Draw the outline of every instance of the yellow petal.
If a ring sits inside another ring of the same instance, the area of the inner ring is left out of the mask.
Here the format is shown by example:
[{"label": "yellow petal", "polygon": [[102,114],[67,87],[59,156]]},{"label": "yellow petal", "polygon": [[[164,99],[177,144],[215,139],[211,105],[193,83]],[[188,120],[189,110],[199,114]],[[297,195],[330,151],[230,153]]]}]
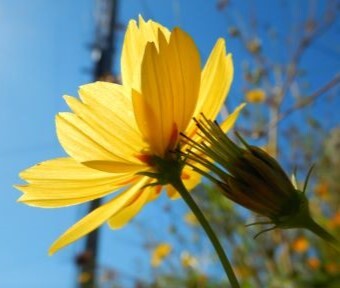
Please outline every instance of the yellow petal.
[{"label": "yellow petal", "polygon": [[[219,38],[206,63],[201,76],[201,83],[198,102],[194,114],[197,118],[201,112],[208,118],[214,120],[217,116],[221,108],[224,103],[230,88],[233,77],[233,64],[231,54],[226,54],[225,40]],[[195,123],[192,121],[186,133],[189,137],[193,136],[195,128]]]},{"label": "yellow petal", "polygon": [[101,225],[116,213],[120,211],[125,205],[131,201],[148,180],[149,179],[143,176],[139,182],[132,186],[127,190],[98,208],[93,211],[89,214],[83,218],[69,229],[59,238],[54,242],[50,248],[49,253],[51,255],[55,253],[58,250],[66,246],[82,237],[97,228]]},{"label": "yellow petal", "polygon": [[134,199],[132,199],[130,203],[129,203],[118,212],[109,219],[108,223],[111,229],[119,229],[121,228],[129,222],[134,216],[138,214],[145,204],[146,205],[151,199],[153,200],[155,199],[154,194],[155,190],[151,188],[147,188],[143,190],[142,190],[137,194],[135,195]]},{"label": "yellow petal", "polygon": [[146,47],[142,65],[142,71],[141,94],[136,91],[133,94],[133,104],[137,122],[140,130],[151,147],[152,153],[162,157],[167,150],[173,148],[176,144],[178,133],[185,130],[190,121],[197,102],[200,80],[200,60],[198,51],[192,39],[184,32],[177,28],[171,33],[169,44],[166,40],[163,34],[159,32],[159,52],[154,43],[149,43]]},{"label": "yellow petal", "polygon": [[129,174],[115,174],[107,173],[88,168],[83,165],[78,163],[71,158],[60,158],[43,162],[24,171],[20,175],[21,178],[28,182],[28,184],[14,186],[25,194],[18,201],[24,202],[28,205],[49,208],[73,205],[85,202],[102,197],[116,190],[137,178],[136,176]]},{"label": "yellow petal", "polygon": [[137,25],[136,21],[132,20],[129,22],[125,36],[122,51],[121,61],[121,65],[122,81],[124,85],[132,87],[138,91],[140,91],[140,82],[141,64],[144,53],[145,48],[148,42],[153,42],[158,47],[158,31],[159,29],[168,40],[170,35],[170,31],[158,23],[154,22],[150,20],[145,22],[141,16],[139,18],[139,28]]},{"label": "yellow petal", "polygon": [[[137,126],[132,105],[131,90],[125,87],[113,83],[103,82],[97,82],[85,85],[80,87],[79,94],[82,101],[96,111],[96,113],[102,117],[106,125],[118,135],[123,135],[128,140],[132,140],[136,141],[140,138],[140,133]],[[144,144],[141,140],[138,144]]]},{"label": "yellow petal", "polygon": [[55,182],[57,183],[61,180],[66,182],[72,182],[75,180],[80,181],[85,183],[90,182],[96,182],[101,179],[105,181],[108,180],[115,179],[116,176],[109,173],[105,173],[96,170],[90,169],[82,165],[71,158],[57,158],[46,161],[40,163],[25,170],[20,173],[20,177],[24,180],[30,183],[44,183]]},{"label": "yellow petal", "polygon": [[245,106],[247,104],[243,103],[242,103],[224,120],[220,126],[222,130],[226,133],[231,129],[232,129],[240,113]]},{"label": "yellow petal", "polygon": [[60,113],[57,117],[57,135],[62,145],[68,154],[80,162],[96,160],[108,160],[130,164],[134,163],[141,164],[134,155],[146,146],[136,125],[131,101],[130,92],[121,86],[116,84],[100,82],[95,83],[81,86],[79,93],[84,104],[77,100],[71,97],[66,97],[67,102],[77,115],[70,113]]},{"label": "yellow petal", "polygon": [[106,141],[110,143],[110,148],[114,154],[134,162],[136,158],[131,156],[140,151],[143,147],[140,142],[141,135],[129,128],[123,130],[120,125],[109,120],[105,119],[105,114],[104,116],[95,110],[96,105],[89,106],[91,105],[84,104],[73,97],[65,96],[64,98],[69,106],[78,117],[95,131],[97,131]]},{"label": "yellow petal", "polygon": [[114,154],[110,148],[110,144],[101,134],[79,118],[74,113],[59,113],[56,117],[57,134],[60,142],[63,147],[68,154],[79,162],[83,162],[93,160],[93,159],[119,161],[124,162],[124,159]]},{"label": "yellow petal", "polygon": [[150,168],[148,166],[144,164],[126,163],[111,161],[102,161],[98,160],[100,161],[92,161],[82,162],[85,166],[98,170],[111,173],[125,173],[123,172],[134,173],[141,172],[146,170]]}]

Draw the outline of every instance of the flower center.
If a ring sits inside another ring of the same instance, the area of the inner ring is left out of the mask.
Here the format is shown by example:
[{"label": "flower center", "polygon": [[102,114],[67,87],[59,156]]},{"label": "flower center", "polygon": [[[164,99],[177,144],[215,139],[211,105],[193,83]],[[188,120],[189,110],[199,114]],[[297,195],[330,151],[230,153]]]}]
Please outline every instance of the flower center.
[{"label": "flower center", "polygon": [[141,172],[137,174],[146,176],[157,179],[157,184],[162,185],[166,185],[173,182],[175,178],[176,180],[180,178],[184,164],[184,163],[179,152],[167,152],[164,157],[160,157],[155,155],[147,155],[145,154],[138,158],[148,165],[153,168],[154,172]]}]

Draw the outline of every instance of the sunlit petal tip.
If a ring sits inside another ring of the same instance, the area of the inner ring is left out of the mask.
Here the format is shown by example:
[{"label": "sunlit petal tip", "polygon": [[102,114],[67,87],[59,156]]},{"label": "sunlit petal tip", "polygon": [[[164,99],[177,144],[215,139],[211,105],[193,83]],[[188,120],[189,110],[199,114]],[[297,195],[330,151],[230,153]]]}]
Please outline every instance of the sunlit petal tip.
[{"label": "sunlit petal tip", "polygon": [[24,192],[26,192],[23,188],[26,186],[24,185],[21,187],[16,187],[16,189],[17,189],[24,193],[23,195],[18,198],[16,202],[19,203],[24,203],[26,205],[36,207],[40,207],[34,204],[36,203],[33,201],[32,201],[31,197],[27,194]]},{"label": "sunlit petal tip", "polygon": [[66,103],[72,99],[75,99],[75,97],[68,95],[64,95],[62,96],[64,100]]},{"label": "sunlit petal tip", "polygon": [[87,90],[94,88],[98,86],[99,87],[106,84],[110,85],[111,84],[113,85],[115,83],[110,83],[101,81],[94,81],[96,82],[87,83],[79,86],[78,91],[79,95],[82,92],[87,92]]},{"label": "sunlit petal tip", "polygon": [[233,70],[234,66],[233,68],[233,55],[230,53],[229,52],[226,56],[226,61],[227,65],[231,65],[230,69],[231,67],[232,69],[232,73],[234,69]]},{"label": "sunlit petal tip", "polygon": [[216,42],[216,44],[221,45],[225,46],[224,47],[224,50],[226,45],[225,43],[225,39],[221,37],[219,37]]},{"label": "sunlit petal tip", "polygon": [[[179,47],[184,46],[181,48],[185,48],[187,47],[188,48],[187,52],[190,48],[195,54],[194,56],[195,56],[193,64],[194,65],[196,66],[197,59],[195,58],[198,58],[200,65],[200,56],[199,51],[192,37],[186,32],[180,28],[179,27],[175,27],[172,31],[170,37],[170,41],[174,41]],[[197,67],[193,67],[193,69],[195,68]]]},{"label": "sunlit petal tip", "polygon": [[222,55],[226,55],[227,54],[226,49],[226,43],[224,38],[218,38],[214,46],[212,51],[215,53]]},{"label": "sunlit petal tip", "polygon": [[[145,24],[146,23],[142,15],[140,13],[138,16],[139,25]],[[152,20],[148,20],[148,22],[150,21]]]},{"label": "sunlit petal tip", "polygon": [[248,104],[245,102],[243,103],[242,103],[236,108],[238,109],[242,109]]},{"label": "sunlit petal tip", "polygon": [[[61,236],[52,244],[48,252],[48,255],[51,256],[59,250],[65,247],[74,242],[88,233],[92,231],[105,222],[109,218],[108,211],[105,211],[105,204],[92,212],[83,218],[78,222],[72,226]],[[98,219],[94,219],[94,215],[98,214]]]},{"label": "sunlit petal tip", "polygon": [[[20,172],[18,176],[19,176],[20,179],[25,180],[26,180],[25,177],[26,179],[25,174],[26,176],[26,170],[24,170]],[[13,187],[15,188],[20,185],[15,185]]]},{"label": "sunlit petal tip", "polygon": [[79,100],[72,96],[64,95],[63,98],[66,103],[69,107],[71,109],[74,111],[73,107],[80,102],[79,101]]},{"label": "sunlit petal tip", "polygon": [[89,88],[90,88],[90,89],[95,87],[98,86],[102,85],[103,82],[101,81],[95,81],[95,82],[84,84],[79,86],[78,91],[79,94],[83,93],[82,92],[86,93]]},{"label": "sunlit petal tip", "polygon": [[[183,47],[185,48],[188,45],[191,47],[189,48],[196,52],[194,56],[199,59],[200,59],[200,55],[197,47],[193,39],[188,33],[184,31],[180,28],[179,27],[175,27],[172,32],[170,38],[174,40],[172,41],[177,41],[179,46],[183,45],[187,45]],[[196,60],[198,59],[193,59]]]},{"label": "sunlit petal tip", "polygon": [[221,125],[220,125],[222,130],[226,133],[227,132],[231,129],[232,129],[239,115],[242,110],[246,105],[246,103],[242,103],[225,119]]},{"label": "sunlit petal tip", "polygon": [[[61,246],[60,248],[56,247],[53,243],[52,245],[49,249],[48,252],[48,256],[53,256],[56,252],[62,248]],[[56,243],[56,242],[57,241],[53,242]]]},{"label": "sunlit petal tip", "polygon": [[221,53],[227,56],[231,57],[233,55],[229,52],[228,52],[225,39],[223,38],[219,38],[216,43],[216,45],[220,47],[221,51]]},{"label": "sunlit petal tip", "polygon": [[[140,30],[144,30],[144,32],[148,31],[150,28],[154,30],[155,29],[161,29],[163,33],[166,31],[168,31],[168,29],[157,22],[150,19],[149,18],[146,22],[145,20],[141,14],[139,14],[138,19],[138,25]],[[149,32],[151,31],[150,29]]]},{"label": "sunlit petal tip", "polygon": [[130,19],[132,20],[129,20],[127,27],[127,31],[129,31],[129,30],[132,26],[137,27],[137,21],[134,19]]},{"label": "sunlit petal tip", "polygon": [[55,117],[56,125],[58,121],[62,120],[65,115],[66,114],[69,112],[60,112],[56,114]]},{"label": "sunlit petal tip", "polygon": [[[19,175],[20,179],[21,179],[27,182],[31,182],[29,180],[29,176],[32,170],[36,169],[38,167],[44,163],[46,162],[44,161],[45,162],[41,162],[20,172]],[[24,186],[22,185],[14,185],[13,187],[15,188]]]},{"label": "sunlit petal tip", "polygon": [[88,214],[79,221],[72,226],[52,244],[49,250],[49,255],[52,255],[59,250],[64,247],[76,241],[85,235],[96,229],[109,219],[109,218],[118,213],[132,201],[143,186],[149,181],[147,177],[143,177],[133,185],[129,188],[114,198],[99,207]]},{"label": "sunlit petal tip", "polygon": [[[16,201],[16,202],[20,203],[24,203],[26,199],[25,194],[23,194],[23,195],[19,197]],[[23,192],[25,191],[23,190],[22,190],[20,186],[18,186],[16,187],[15,188]]]},{"label": "sunlit petal tip", "polygon": [[[224,55],[227,57],[228,57],[232,58],[232,54],[228,52],[227,51],[226,42],[224,38],[218,38],[218,40],[216,42],[215,46],[213,50],[216,50],[219,54]],[[232,60],[231,58],[230,60]]]},{"label": "sunlit petal tip", "polygon": [[[23,193],[25,193],[24,186],[27,186],[25,185],[13,185],[13,189],[14,188],[18,190]],[[16,201],[19,203],[20,203],[24,202],[24,198],[25,194],[24,194],[20,196]]]},{"label": "sunlit petal tip", "polygon": [[231,81],[233,80],[234,71],[233,56],[231,53],[228,53],[226,56],[225,61],[227,66]]},{"label": "sunlit petal tip", "polygon": [[[20,188],[25,184],[16,184],[12,186],[12,187],[21,191]],[[23,173],[20,173],[19,175],[21,179],[23,179],[20,175]]]},{"label": "sunlit petal tip", "polygon": [[68,117],[69,114],[73,114],[74,113],[66,112],[60,112],[55,115],[56,132],[56,133],[58,137],[59,131],[58,127],[59,128],[62,122],[64,122],[66,117]]}]

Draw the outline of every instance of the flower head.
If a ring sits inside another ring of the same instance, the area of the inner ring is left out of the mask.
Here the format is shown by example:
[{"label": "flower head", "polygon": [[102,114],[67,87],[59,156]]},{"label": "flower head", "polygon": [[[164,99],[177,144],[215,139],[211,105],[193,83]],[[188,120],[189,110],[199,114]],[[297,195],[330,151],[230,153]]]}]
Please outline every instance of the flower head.
[{"label": "flower head", "polygon": [[[224,102],[233,77],[233,68],[231,54],[226,54],[225,41],[219,38],[202,71],[199,52],[190,36],[177,27],[172,31],[153,21],[146,22],[140,17],[138,26],[135,20],[130,21],[124,39],[121,61],[122,85],[110,83],[98,82],[81,86],[79,92],[80,99],[68,96],[64,97],[72,112],[59,113],[56,118],[56,126],[58,139],[69,157],[49,160],[23,171],[20,175],[27,183],[15,187],[24,193],[19,200],[29,205],[48,208],[54,208],[78,204],[104,197],[113,193],[114,197],[87,215],[63,234],[50,248],[51,254],[92,231],[105,222],[113,229],[118,229],[131,220],[147,203],[156,199],[162,190],[162,185],[166,185],[169,197],[176,198],[178,193],[167,184],[166,177],[161,182],[150,185],[154,180],[147,176],[165,173],[164,164],[168,161],[177,163],[172,151],[179,145],[180,140],[179,133],[183,132],[195,138],[197,128],[192,120],[193,116],[203,112],[211,118],[215,118]],[[198,183],[199,175],[192,173],[191,169],[183,169],[178,166],[186,187],[190,189]],[[227,129],[232,126],[239,111],[238,109],[226,121]]]},{"label": "flower head", "polygon": [[[338,245],[338,241],[317,224],[313,220],[310,215],[307,199],[305,195],[306,187],[310,173],[308,175],[302,191],[295,187],[277,161],[268,154],[257,147],[250,145],[246,142],[237,134],[239,139],[242,143],[243,147],[237,145],[226,135],[216,122],[209,121],[203,114],[202,119],[196,122],[200,131],[201,141],[195,141],[186,136],[184,137],[191,147],[188,151],[187,157],[191,162],[187,163],[197,171],[206,176],[220,187],[223,195],[235,202],[263,216],[268,217],[270,221],[253,224],[273,224],[274,226],[264,231],[271,230],[275,228],[306,228],[312,231],[324,239]],[[198,163],[200,167],[192,163],[194,162]],[[210,170],[212,174],[207,173]]]},{"label": "flower head", "polygon": [[[241,148],[232,141],[224,133],[217,124],[204,118],[196,123],[201,131],[203,140],[200,144],[187,138],[193,149],[189,151],[188,159],[195,161],[212,171],[214,175],[203,173],[214,181],[220,187],[223,194],[235,202],[255,212],[268,217],[276,222],[281,218],[295,213],[299,208],[300,203],[299,196],[290,180],[275,160],[259,148],[246,144],[246,148]],[[205,159],[197,154],[196,150],[209,158]],[[219,165],[214,165],[212,161],[216,162]]]}]

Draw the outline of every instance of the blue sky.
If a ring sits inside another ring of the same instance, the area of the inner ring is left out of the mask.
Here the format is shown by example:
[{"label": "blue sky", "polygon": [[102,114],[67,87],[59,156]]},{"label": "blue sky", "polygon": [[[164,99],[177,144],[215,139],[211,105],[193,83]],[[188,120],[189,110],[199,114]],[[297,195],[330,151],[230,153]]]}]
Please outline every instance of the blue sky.
[{"label": "blue sky", "polygon": [[[47,256],[48,247],[57,237],[83,215],[85,207],[76,207],[53,210],[35,209],[15,202],[20,193],[11,186],[19,181],[18,172],[41,161],[65,155],[57,140],[55,133],[54,118],[58,112],[68,110],[62,98],[64,94],[76,95],[78,85],[91,82],[91,76],[85,70],[92,67],[91,56],[87,47],[94,37],[94,19],[93,14],[95,1],[85,0],[33,0],[29,1],[3,0],[0,4],[0,34],[1,38],[0,55],[0,121],[0,170],[1,174],[0,187],[0,256],[0,287],[13,288],[46,288],[73,287],[76,276],[72,260],[75,254],[83,246],[80,241],[51,257]],[[169,27],[179,25],[193,36],[201,52],[202,60],[207,57],[217,38],[227,36],[227,26],[246,15],[245,6],[238,6],[238,13],[234,13],[232,18],[226,11],[218,12],[216,8],[216,1],[197,0],[179,1],[152,1],[124,0],[119,6],[119,21],[124,25],[131,19],[141,14],[147,19],[151,17]],[[146,256],[142,248],[143,240],[141,235],[135,227],[127,227],[120,231],[112,232],[106,227],[102,228],[101,264],[106,265],[119,266],[121,270],[133,275],[149,275],[148,264],[138,267],[136,260]],[[339,22],[334,31],[321,38],[316,46],[307,53],[303,63],[311,72],[311,89],[318,87],[318,83],[325,83],[339,68],[339,44],[334,37],[339,30]],[[242,82],[241,73],[242,59],[246,56],[238,41],[232,39],[227,42],[228,50],[233,53],[235,61],[235,80],[228,102],[234,108],[240,99],[239,93]],[[287,34],[288,19],[281,19],[280,1],[263,1],[257,1],[260,15],[270,21],[274,21],[280,34]],[[154,232],[170,220],[163,216],[159,216],[165,201],[163,197],[159,202],[149,205],[137,219],[150,223],[147,228]],[[115,46],[118,52],[114,64],[114,71],[119,73],[119,56],[123,34],[121,31]],[[177,201],[169,204],[180,211],[185,209],[182,203]],[[331,119],[331,127],[338,123],[339,117]],[[148,221],[156,216],[158,222]],[[277,53],[274,48],[267,53]]]}]

